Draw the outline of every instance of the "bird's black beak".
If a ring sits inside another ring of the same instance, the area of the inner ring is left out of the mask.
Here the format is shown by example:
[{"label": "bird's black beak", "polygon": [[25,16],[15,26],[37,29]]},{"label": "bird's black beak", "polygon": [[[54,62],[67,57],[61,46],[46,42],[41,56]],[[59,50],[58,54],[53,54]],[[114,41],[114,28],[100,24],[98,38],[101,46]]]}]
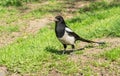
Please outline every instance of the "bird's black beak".
[{"label": "bird's black beak", "polygon": [[59,20],[55,18],[54,21],[57,21],[55,22],[59,21]]}]

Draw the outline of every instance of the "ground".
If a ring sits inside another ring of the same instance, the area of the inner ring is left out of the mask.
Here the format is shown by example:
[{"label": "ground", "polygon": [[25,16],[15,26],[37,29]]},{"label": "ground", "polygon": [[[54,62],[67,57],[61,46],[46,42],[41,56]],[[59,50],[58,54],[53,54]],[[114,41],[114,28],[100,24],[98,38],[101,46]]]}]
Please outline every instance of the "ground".
[{"label": "ground", "polygon": [[[97,72],[97,75],[100,76],[119,76],[120,74],[120,66],[118,64],[118,60],[117,62],[115,61],[110,62],[103,58],[98,58],[97,59],[96,54],[99,54],[105,51],[107,51],[119,46],[120,46],[120,38],[115,38],[109,37],[111,38],[104,38],[94,39],[94,41],[98,41],[105,42],[106,44],[105,46],[99,47],[99,45],[93,44],[90,45],[86,43],[82,42],[79,43],[81,44],[77,45],[82,48],[86,47],[83,51],[82,49],[83,53],[80,55],[75,53],[71,54],[68,55],[68,61],[67,59],[68,63],[70,60],[76,63],[81,63],[78,65],[82,66],[78,69],[81,70],[81,68],[83,68],[82,70],[88,66],[93,69],[92,70],[92,73]],[[19,23],[25,23],[28,25],[24,27],[21,27],[19,32],[13,32],[9,34],[10,33],[3,33],[0,38],[0,47],[3,47],[8,45],[12,43],[18,38],[22,36],[24,38],[28,37],[27,36],[26,34],[34,35],[41,29],[51,23],[53,23],[53,21],[54,17],[50,15],[47,17],[39,19],[23,20],[16,21]],[[73,17],[75,15],[73,14],[66,14],[69,12],[73,12],[80,8],[85,7],[83,6],[89,5],[89,2],[81,1],[78,2],[73,5],[75,6],[71,8],[72,5],[66,6],[68,12],[64,12],[65,18],[69,18],[69,19]],[[46,1],[45,3],[39,4],[29,4],[27,5],[31,7],[28,10],[24,11],[23,9],[22,13],[23,12],[22,14],[29,12],[35,8],[39,7],[43,5],[48,4]],[[50,70],[48,76],[59,76],[63,75],[55,69],[51,69],[53,70]],[[5,66],[1,66],[0,69],[0,76],[6,76],[4,75],[8,74],[7,68]],[[40,73],[35,73],[37,74],[25,74],[22,76],[35,76],[39,74]],[[21,76],[20,74],[14,73],[15,74],[10,74],[10,76]],[[80,76],[84,76],[83,73],[79,73],[76,75]],[[88,72],[91,71],[91,70],[88,70]],[[104,67],[100,67],[102,66],[106,66]],[[100,66],[98,66],[99,64]],[[110,65],[107,65],[108,64]]]}]

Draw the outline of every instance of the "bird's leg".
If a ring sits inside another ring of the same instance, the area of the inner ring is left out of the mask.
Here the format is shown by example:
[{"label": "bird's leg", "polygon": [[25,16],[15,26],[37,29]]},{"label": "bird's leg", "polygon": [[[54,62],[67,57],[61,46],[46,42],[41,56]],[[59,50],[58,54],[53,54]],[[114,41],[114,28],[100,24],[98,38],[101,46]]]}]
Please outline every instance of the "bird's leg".
[{"label": "bird's leg", "polygon": [[70,45],[72,46],[72,52],[69,54],[73,55],[73,50],[74,52],[75,46],[74,45]]},{"label": "bird's leg", "polygon": [[72,51],[76,48],[74,47],[76,46],[72,45]]},{"label": "bird's leg", "polygon": [[67,46],[68,45],[63,44],[64,47],[63,54],[65,53]]}]

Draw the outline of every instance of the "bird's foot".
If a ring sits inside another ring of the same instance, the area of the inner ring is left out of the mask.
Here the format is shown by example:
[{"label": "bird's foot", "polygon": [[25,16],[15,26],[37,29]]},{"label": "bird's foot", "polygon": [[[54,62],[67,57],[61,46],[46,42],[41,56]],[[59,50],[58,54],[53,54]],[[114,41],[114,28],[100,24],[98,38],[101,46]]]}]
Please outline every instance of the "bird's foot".
[{"label": "bird's foot", "polygon": [[73,49],[70,54],[71,55],[75,54]]},{"label": "bird's foot", "polygon": [[65,54],[65,50],[63,50],[62,54]]}]

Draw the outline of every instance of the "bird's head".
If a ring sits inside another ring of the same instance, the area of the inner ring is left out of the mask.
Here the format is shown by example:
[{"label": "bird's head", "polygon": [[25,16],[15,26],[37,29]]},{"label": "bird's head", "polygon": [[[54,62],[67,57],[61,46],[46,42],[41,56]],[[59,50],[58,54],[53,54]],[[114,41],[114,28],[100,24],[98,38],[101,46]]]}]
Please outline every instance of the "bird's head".
[{"label": "bird's head", "polygon": [[64,22],[64,21],[63,17],[59,15],[60,16],[56,16],[54,21],[57,22]]}]

